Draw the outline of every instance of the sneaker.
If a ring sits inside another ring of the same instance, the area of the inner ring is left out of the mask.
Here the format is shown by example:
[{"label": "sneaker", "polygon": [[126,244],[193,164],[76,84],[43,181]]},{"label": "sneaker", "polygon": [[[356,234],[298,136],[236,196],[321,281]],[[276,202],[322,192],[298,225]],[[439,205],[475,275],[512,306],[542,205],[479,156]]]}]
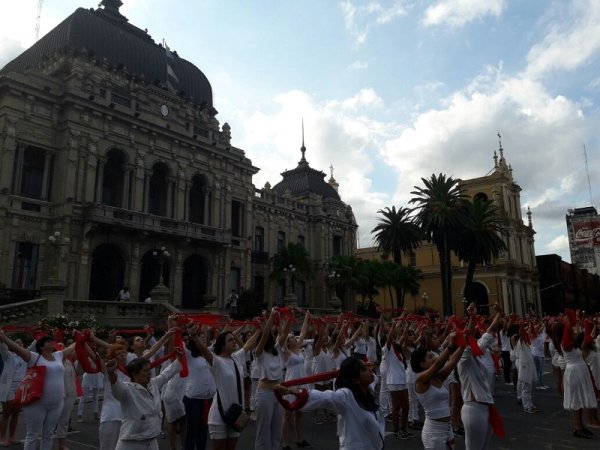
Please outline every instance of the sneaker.
[{"label": "sneaker", "polygon": [[301,441],[303,442],[298,442],[296,443],[297,447],[302,448],[313,448],[312,445],[305,440]]},{"label": "sneaker", "polygon": [[408,437],[409,438],[414,438],[416,435],[413,433],[405,429],[406,430],[402,430]]},{"label": "sneaker", "polygon": [[82,423],[83,421],[83,420],[82,416],[78,416],[77,421],[77,422]]},{"label": "sneaker", "polygon": [[584,432],[584,429],[580,429],[582,430],[574,430],[573,432],[573,436],[575,437],[587,439],[592,439],[592,436]]},{"label": "sneaker", "polygon": [[398,438],[402,440],[406,440],[410,439],[410,437],[406,431],[403,431],[401,430],[393,433],[394,437]]},{"label": "sneaker", "polygon": [[524,412],[530,414],[534,414],[538,412],[539,411],[533,408],[524,408]]},{"label": "sneaker", "polygon": [[508,386],[512,386],[515,385],[511,382],[505,382],[505,385]]},{"label": "sneaker", "polygon": [[464,428],[460,427],[462,428],[454,429],[453,428],[453,433],[455,437],[460,437],[464,438],[465,437],[465,433]]},{"label": "sneaker", "polygon": [[584,427],[585,428],[582,428],[583,433],[587,435],[591,438],[594,436],[593,432],[592,432],[588,429]]}]

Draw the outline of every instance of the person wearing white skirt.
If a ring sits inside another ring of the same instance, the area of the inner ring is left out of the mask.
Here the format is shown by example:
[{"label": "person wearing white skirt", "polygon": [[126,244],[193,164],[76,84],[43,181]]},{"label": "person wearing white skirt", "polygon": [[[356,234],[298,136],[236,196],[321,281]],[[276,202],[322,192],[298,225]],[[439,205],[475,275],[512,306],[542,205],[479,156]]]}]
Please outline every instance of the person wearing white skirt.
[{"label": "person wearing white skirt", "polygon": [[575,336],[573,331],[568,322],[564,325],[570,328],[563,333],[570,339],[564,339],[561,344],[566,365],[563,378],[564,390],[563,406],[565,410],[573,411],[575,429],[572,434],[576,437],[591,439],[593,437],[593,433],[583,426],[583,410],[588,409],[595,408],[597,404],[590,374],[581,351],[575,344]]},{"label": "person wearing white skirt", "polygon": [[99,420],[99,394],[103,387],[103,374],[99,372],[97,373],[84,373],[82,377],[82,382],[83,396],[80,398],[77,411],[78,418],[78,422],[83,422],[83,417],[86,398],[87,399],[91,394],[93,405],[94,420]]}]

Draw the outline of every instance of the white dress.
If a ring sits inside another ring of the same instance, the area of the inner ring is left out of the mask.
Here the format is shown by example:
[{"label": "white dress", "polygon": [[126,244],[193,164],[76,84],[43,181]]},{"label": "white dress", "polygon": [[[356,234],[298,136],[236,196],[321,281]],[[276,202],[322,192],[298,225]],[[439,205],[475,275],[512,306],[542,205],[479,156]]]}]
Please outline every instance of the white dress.
[{"label": "white dress", "polygon": [[567,410],[578,410],[584,408],[596,408],[597,404],[591,378],[588,367],[583,358],[581,351],[577,347],[567,352],[563,347],[563,353],[566,365],[563,379],[564,387],[564,392],[563,407]]}]

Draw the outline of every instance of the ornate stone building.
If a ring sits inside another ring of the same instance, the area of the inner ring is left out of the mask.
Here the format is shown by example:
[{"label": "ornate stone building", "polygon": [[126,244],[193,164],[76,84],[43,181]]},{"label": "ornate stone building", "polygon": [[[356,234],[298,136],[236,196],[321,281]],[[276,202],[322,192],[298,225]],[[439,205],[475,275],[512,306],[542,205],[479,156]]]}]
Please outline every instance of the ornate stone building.
[{"label": "ornate stone building", "polygon": [[[459,181],[466,195],[471,198],[480,197],[493,200],[505,222],[504,226],[506,234],[503,238],[508,249],[489,266],[477,266],[475,273],[473,291],[478,303],[482,306],[495,303],[501,304],[505,310],[520,314],[533,310],[540,312],[541,308],[537,265],[534,248],[534,232],[529,211],[526,224],[523,220],[520,196],[521,188],[513,179],[512,168],[507,162],[504,156],[504,150],[500,144],[498,154],[494,151],[494,166],[489,175]],[[426,306],[442,312],[442,297],[438,254],[435,245],[428,242],[423,243],[413,254],[404,256],[404,263],[411,263],[423,272],[419,294],[413,298],[409,296],[405,299],[405,306],[410,309]],[[464,294],[467,266],[452,254],[452,289],[454,313],[461,314],[465,311]],[[374,248],[357,249],[357,256],[364,259],[381,258],[381,254]],[[391,301],[386,290],[381,290],[381,296],[377,301],[389,306]]]},{"label": "ornate stone building", "polygon": [[162,277],[166,296],[176,305],[195,310],[216,299],[221,305],[231,289],[255,289],[265,301],[276,302],[282,290],[269,280],[269,260],[286,242],[303,242],[314,261],[317,277],[298,288],[300,300],[320,307],[326,303],[323,275],[326,259],[337,253],[351,254],[354,250],[356,224],[351,209],[340,200],[334,180],[326,184],[323,173],[310,168],[304,156],[296,169],[284,173],[281,183],[257,191],[251,177],[258,172],[243,150],[232,145],[230,125],[218,123],[210,82],[199,69],[133,25],[119,11],[121,0],[103,0],[99,9],[79,9],[0,71],[0,285],[13,290],[40,290],[75,299],[114,300],[121,287],[129,286],[132,300],[144,300]]}]

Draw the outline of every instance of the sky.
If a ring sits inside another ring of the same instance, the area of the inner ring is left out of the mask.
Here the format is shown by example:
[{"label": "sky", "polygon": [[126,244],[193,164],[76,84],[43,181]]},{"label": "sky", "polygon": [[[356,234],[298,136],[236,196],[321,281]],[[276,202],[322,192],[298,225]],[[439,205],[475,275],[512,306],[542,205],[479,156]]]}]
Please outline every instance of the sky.
[{"label": "sky", "polygon": [[[233,145],[242,149],[260,171],[253,180],[257,187],[280,182],[282,171],[295,167],[300,158],[301,123],[304,119],[306,156],[311,166],[328,173],[332,165],[342,200],[352,206],[359,226],[358,247],[370,246],[378,209],[408,205],[414,186],[422,186],[421,179],[437,172],[464,179],[486,175],[493,169],[493,153],[498,147],[497,133],[501,133],[505,157],[513,169],[514,181],[520,186],[523,215],[531,207],[537,255],[555,253],[570,261],[565,218],[568,209],[593,205],[600,208],[600,142],[598,134],[600,98],[600,0],[299,0],[123,0],[121,11],[134,25],[147,30],[157,43],[165,39],[170,48],[200,68],[211,82],[219,121],[231,125]],[[0,67],[34,43],[38,0],[0,0]],[[79,7],[96,8],[99,0],[44,0],[40,22],[40,36],[49,31]],[[586,170],[585,155],[588,160],[590,187]]]}]

